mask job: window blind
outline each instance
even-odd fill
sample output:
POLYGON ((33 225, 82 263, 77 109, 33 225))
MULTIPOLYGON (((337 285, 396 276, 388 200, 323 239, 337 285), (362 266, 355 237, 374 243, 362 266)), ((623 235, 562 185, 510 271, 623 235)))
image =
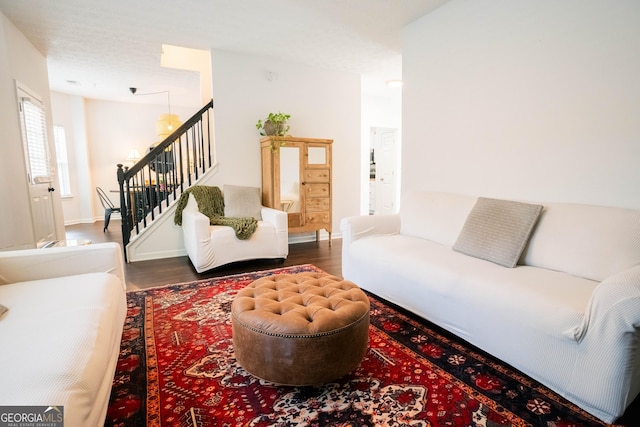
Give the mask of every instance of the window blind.
POLYGON ((50 177, 51 173, 47 141, 45 112, 41 105, 30 98, 25 97, 21 99, 21 107, 23 119, 23 134, 26 141, 26 147, 28 159, 30 178, 32 183, 37 183, 40 179, 50 177))

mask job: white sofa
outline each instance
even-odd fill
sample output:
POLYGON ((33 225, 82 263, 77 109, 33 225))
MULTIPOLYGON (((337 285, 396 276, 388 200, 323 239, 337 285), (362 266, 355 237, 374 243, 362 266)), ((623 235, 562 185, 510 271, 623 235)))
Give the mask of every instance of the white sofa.
POLYGON ((614 422, 640 392, 640 210, 558 203, 542 203, 544 208, 516 267, 508 268, 452 250, 478 198, 470 196, 424 191, 404 195, 399 213, 394 215, 349 217, 341 220, 343 276, 370 292, 413 312, 453 333, 524 372, 605 422, 614 422))
POLYGON ((121 247, 115 243, 103 243, 94 245, 0 252, 0 303, 9 309, 0 319, 0 406, 63 406, 65 427, 91 427, 104 425, 105 418, 118 357, 126 310, 126 288, 121 247))
MULTIPOLYGON (((237 238, 233 229, 229 226, 215 225, 210 225, 209 218, 199 211, 194 195, 189 193, 187 205, 182 212, 182 224, 183 238, 185 249, 195 269, 199 273, 234 262, 255 259, 286 259, 289 250, 288 243, 288 216, 285 212, 262 206, 258 206, 256 216, 260 217, 257 228, 249 239, 243 240, 237 238)), ((257 193, 257 204, 260 205, 259 193, 257 193)), ((225 186, 225 192, 227 192, 229 186, 225 186)), ((246 216, 240 214, 228 216, 246 216)))

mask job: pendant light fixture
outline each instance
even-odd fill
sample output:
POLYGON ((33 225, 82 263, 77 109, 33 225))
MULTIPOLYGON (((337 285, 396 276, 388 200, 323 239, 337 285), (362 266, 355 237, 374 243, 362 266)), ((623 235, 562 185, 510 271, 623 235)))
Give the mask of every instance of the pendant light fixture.
POLYGON ((154 95, 166 93, 167 94, 168 112, 167 114, 161 114, 156 123, 156 133, 162 141, 165 139, 179 127, 182 125, 179 116, 171 113, 170 96, 170 91, 163 91, 147 93, 136 93, 138 88, 132 87, 128 88, 132 94, 138 96, 154 95))
POLYGON ((172 132, 182 125, 178 115, 169 113, 170 114, 161 114, 159 118, 156 123, 156 132, 162 141, 167 138, 172 132))

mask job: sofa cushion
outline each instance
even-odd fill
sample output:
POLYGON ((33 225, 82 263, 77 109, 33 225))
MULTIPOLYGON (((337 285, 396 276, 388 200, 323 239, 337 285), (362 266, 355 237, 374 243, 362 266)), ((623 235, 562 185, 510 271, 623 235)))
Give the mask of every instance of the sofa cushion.
POLYGON ((560 272, 532 267, 510 269, 450 250, 432 241, 400 235, 371 236, 356 241, 347 249, 351 262, 357 265, 349 279, 362 288, 412 311, 469 340, 478 342, 479 335, 498 346, 503 345, 507 351, 519 351, 510 344, 513 340, 526 339, 531 331, 550 334, 557 339, 563 339, 563 332, 579 324, 592 292, 599 283, 560 272), (510 330, 519 337, 501 335, 501 340, 496 340, 496 324, 505 323, 499 330, 510 330), (482 318, 489 322, 483 326, 482 318))
POLYGON ((476 197, 449 193, 430 191, 415 191, 403 194, 400 212, 401 223, 400 228, 400 234, 418 237, 429 240, 448 246, 452 246, 459 234, 469 213, 476 202, 476 197))
POLYGON ((478 258, 493 262, 506 267, 513 268, 517 263, 543 207, 538 205, 512 201, 479 197, 468 217, 458 238, 453 246, 453 250, 478 258))
POLYGON ((521 263, 568 273, 600 282, 613 274, 626 270, 640 263, 640 210, 564 203, 546 204, 530 241, 522 256, 521 263))
POLYGON ((260 188, 256 187, 239 186, 231 185, 224 185, 223 190, 226 217, 252 217, 258 220, 261 220, 261 208, 262 208, 260 192, 260 188))

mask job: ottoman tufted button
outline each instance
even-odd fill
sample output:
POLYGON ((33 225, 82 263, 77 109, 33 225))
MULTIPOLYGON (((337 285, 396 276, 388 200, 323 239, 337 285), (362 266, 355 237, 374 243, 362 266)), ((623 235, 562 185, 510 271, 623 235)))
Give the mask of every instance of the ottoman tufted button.
POLYGON ((237 361, 247 371, 260 378, 280 384, 295 385, 307 385, 318 384, 333 380, 345 375, 358 366, 366 352, 368 341, 369 313, 369 298, 355 284, 324 273, 309 272, 290 275, 273 275, 256 280, 238 293, 231 305, 234 349, 237 361))

